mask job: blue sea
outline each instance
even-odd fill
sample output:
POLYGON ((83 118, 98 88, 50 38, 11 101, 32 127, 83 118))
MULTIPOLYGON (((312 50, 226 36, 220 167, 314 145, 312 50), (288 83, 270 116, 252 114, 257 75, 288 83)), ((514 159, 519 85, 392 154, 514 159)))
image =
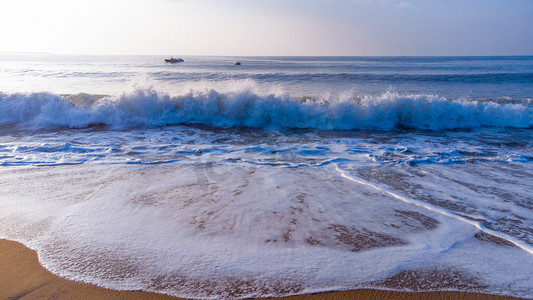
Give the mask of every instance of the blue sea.
POLYGON ((414 291, 455 290, 533 298, 533 56, 490 57, 226 57, 184 56, 184 62, 169 64, 160 56, 69 56, 45 54, 0 54, 0 237, 18 241, 37 251, 42 264, 57 275, 115 289, 151 291, 189 298, 226 299, 275 296, 363 288, 414 291))

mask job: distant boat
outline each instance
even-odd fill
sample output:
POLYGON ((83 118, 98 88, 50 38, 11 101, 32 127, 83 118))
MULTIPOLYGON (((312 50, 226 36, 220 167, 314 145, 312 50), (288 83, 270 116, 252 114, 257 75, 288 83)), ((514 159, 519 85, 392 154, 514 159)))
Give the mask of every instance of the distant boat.
POLYGON ((237 61, 233 63, 235 64, 233 65, 241 65, 241 62, 237 61))
POLYGON ((165 62, 170 63, 184 62, 184 60, 180 58, 176 58, 178 59, 172 57, 169 59, 165 59, 165 62))

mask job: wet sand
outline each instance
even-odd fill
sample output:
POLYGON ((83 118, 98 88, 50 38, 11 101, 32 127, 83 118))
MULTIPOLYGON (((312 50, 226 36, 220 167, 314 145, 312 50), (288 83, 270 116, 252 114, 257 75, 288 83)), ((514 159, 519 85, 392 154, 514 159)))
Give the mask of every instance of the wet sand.
MULTIPOLYGON (((36 252, 19 243, 0 239, 0 299, 133 299, 181 299, 174 297, 149 292, 131 291, 120 291, 112 290, 85 283, 77 282, 56 276, 40 265, 36 252)), ((371 290, 356 290, 285 297, 278 299, 295 300, 312 299, 316 300, 333 299, 473 299, 518 299, 514 298, 480 294, 457 292, 432 292, 414 293, 371 290)))

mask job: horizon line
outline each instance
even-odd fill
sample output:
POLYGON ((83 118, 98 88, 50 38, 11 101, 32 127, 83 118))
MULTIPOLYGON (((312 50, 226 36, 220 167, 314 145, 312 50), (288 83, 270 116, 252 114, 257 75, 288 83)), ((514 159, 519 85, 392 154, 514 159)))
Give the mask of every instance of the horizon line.
MULTIPOLYGON (((460 54, 438 55, 404 55, 400 54, 396 55, 326 55, 239 55, 217 54, 183 54, 182 57, 218 57, 524 57, 533 56, 533 52, 532 54, 490 54, 476 55, 460 54)), ((61 53, 33 51, 0 51, 0 54, 17 54, 40 55, 76 56, 151 56, 174 57, 178 57, 181 55, 155 54, 93 54, 83 53, 61 53)))

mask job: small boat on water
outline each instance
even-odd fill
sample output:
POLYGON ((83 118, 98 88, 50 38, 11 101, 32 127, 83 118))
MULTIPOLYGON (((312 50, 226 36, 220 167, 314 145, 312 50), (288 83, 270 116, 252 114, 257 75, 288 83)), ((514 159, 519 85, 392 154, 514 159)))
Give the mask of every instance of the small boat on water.
POLYGON ((165 59, 165 62, 170 63, 184 62, 185 61, 181 58, 175 58, 171 57, 170 59, 165 59))
POLYGON ((237 61, 236 62, 235 60, 234 65, 241 65, 241 62, 237 61))

